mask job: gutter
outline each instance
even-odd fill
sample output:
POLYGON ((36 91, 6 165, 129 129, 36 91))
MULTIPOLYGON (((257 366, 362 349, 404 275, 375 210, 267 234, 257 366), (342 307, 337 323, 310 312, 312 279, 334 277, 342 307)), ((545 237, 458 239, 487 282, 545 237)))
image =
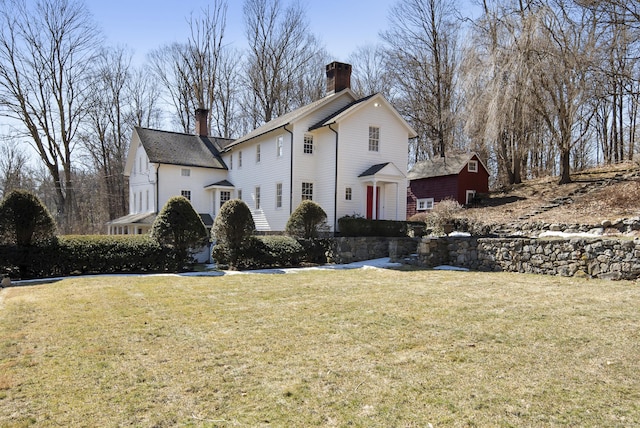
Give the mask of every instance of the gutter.
POLYGON ((293 165, 294 167, 293 160, 294 155, 293 144, 293 132, 286 128, 288 123, 282 126, 283 129, 290 134, 290 191, 289 203, 290 209, 290 216, 293 211, 293 205, 292 207, 293 201, 293 165))
POLYGON ((336 123, 332 122, 332 123, 328 124, 328 128, 335 133, 335 165, 334 188, 334 235, 337 231, 337 214, 338 192, 338 147, 339 135, 337 131, 330 126, 336 123))

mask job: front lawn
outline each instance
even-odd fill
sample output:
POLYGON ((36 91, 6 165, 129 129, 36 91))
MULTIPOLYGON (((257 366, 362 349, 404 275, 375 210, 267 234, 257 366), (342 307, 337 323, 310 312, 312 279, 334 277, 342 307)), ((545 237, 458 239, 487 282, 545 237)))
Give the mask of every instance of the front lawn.
POLYGON ((283 275, 232 275, 221 277, 102 277, 69 279, 53 284, 5 289, 0 292, 0 426, 278 426, 440 427, 445 426, 639 426, 640 418, 640 287, 634 282, 614 282, 514 274, 363 269, 346 271, 309 271, 283 275))

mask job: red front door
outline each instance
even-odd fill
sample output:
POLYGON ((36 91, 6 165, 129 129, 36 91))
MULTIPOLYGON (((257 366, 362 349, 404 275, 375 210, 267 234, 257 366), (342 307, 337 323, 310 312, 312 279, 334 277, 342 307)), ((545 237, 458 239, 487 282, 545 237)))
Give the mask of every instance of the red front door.
MULTIPOLYGON (((366 219, 374 219, 373 209, 374 205, 374 190, 373 186, 367 186, 367 208, 366 219)), ((379 199, 380 195, 380 187, 376 187, 376 199, 375 204, 376 208, 375 212, 375 219, 379 219, 380 209, 379 199)))

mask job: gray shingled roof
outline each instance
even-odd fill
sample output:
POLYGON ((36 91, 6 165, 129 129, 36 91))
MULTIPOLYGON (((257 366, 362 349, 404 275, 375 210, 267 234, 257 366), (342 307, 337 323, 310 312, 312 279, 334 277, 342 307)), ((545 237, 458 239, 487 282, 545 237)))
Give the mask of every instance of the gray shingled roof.
POLYGON ((335 97, 349 89, 345 89, 339 93, 327 96, 320 99, 274 119, 266 123, 238 139, 229 143, 224 149, 228 149, 236 145, 252 139, 266 134, 277 129, 282 128, 299 118, 312 111, 320 105, 328 101, 330 97, 335 97))
POLYGON ((231 140, 211 137, 202 137, 195 135, 136 127, 136 131, 151 163, 156 163, 222 169, 228 169, 220 156, 221 149, 231 140))
POLYGON ((380 171, 385 167, 390 164, 390 162, 386 162, 386 163, 377 164, 370 167, 358 176, 361 177, 366 177, 375 175, 376 173, 380 171))
POLYGON ((473 153, 461 153, 459 154, 450 154, 445 157, 437 157, 432 159, 419 162, 414 165, 407 174, 407 179, 412 180, 451 175, 456 175, 463 169, 475 154, 473 153))
POLYGON ((327 117, 323 119, 309 128, 310 131, 327 125, 333 122, 333 119, 339 115, 353 108, 361 103, 370 99, 377 94, 375 93, 360 99, 354 101, 343 108, 333 113, 327 117))

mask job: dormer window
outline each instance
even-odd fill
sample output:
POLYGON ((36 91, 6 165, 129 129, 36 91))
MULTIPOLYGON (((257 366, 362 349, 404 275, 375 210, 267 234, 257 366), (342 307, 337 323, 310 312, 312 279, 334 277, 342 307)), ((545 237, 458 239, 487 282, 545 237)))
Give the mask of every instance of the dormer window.
POLYGON ((468 163, 468 172, 478 173, 478 161, 474 160, 470 160, 468 163))

